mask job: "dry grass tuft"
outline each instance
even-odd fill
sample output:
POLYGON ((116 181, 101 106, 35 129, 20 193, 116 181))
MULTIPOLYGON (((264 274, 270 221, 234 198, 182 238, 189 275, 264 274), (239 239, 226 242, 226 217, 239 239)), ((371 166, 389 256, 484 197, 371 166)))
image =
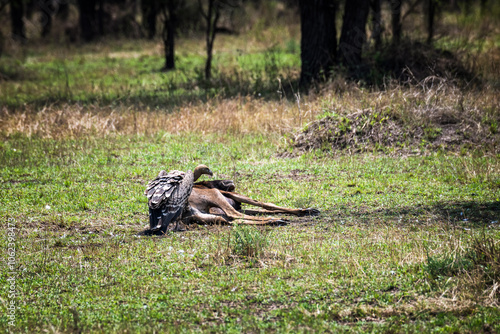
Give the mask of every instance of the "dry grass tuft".
POLYGON ((5 108, 1 110, 0 125, 0 131, 5 137, 18 133, 28 136, 37 136, 45 138, 69 138, 91 135, 95 136, 143 134, 151 134, 161 131, 165 131, 173 133, 192 132, 204 134, 209 133, 230 133, 234 134, 257 133, 275 133, 282 134, 295 130, 305 121, 313 121, 315 113, 310 110, 304 111, 298 109, 296 104, 285 101, 265 101, 248 97, 241 97, 230 99, 220 100, 214 99, 205 103, 189 104, 180 107, 170 112, 161 110, 150 111, 135 107, 122 107, 115 108, 109 107, 69 105, 45 107, 41 110, 36 110, 31 107, 27 107, 21 112, 12 112, 5 108))
POLYGON ((484 298, 487 303, 498 307, 500 300, 500 243, 491 237, 482 237, 474 240, 470 248, 470 251, 468 255, 472 260, 475 266, 475 268, 469 275, 470 284, 480 291, 481 298, 484 298))
POLYGON ((214 98, 207 101, 182 105, 172 110, 151 110, 144 106, 107 106, 66 104, 61 106, 47 106, 40 110, 28 105, 21 111, 13 112, 5 108, 0 111, 0 132, 4 137, 16 134, 46 138, 71 138, 84 136, 133 135, 148 135, 163 131, 174 133, 190 132, 204 134, 212 133, 223 134, 274 134, 282 136, 305 129, 294 138, 295 153, 301 153, 312 149, 366 151, 388 148, 408 152, 424 147, 431 150, 440 149, 458 151, 464 148, 481 148, 499 154, 500 140, 500 98, 495 89, 490 87, 480 90, 464 90, 441 78, 428 77, 418 85, 407 87, 397 85, 382 91, 366 91, 351 83, 338 79, 325 86, 321 91, 304 96, 296 95, 274 100, 268 100, 247 96, 240 96, 228 99, 214 98))
MULTIPOLYGON (((385 91, 368 93, 357 90, 348 91, 327 110, 322 118, 310 124, 296 136, 293 144, 296 153, 317 149, 330 150, 349 149, 355 151, 370 151, 389 147, 406 153, 420 148, 440 149, 456 151, 464 147, 485 149, 499 154, 500 135, 498 129, 500 122, 500 99, 495 89, 488 87, 481 91, 461 89, 444 79, 436 77, 428 77, 417 86, 403 88, 399 86, 385 91)), ((336 86, 336 90, 341 91, 346 88, 336 86)))

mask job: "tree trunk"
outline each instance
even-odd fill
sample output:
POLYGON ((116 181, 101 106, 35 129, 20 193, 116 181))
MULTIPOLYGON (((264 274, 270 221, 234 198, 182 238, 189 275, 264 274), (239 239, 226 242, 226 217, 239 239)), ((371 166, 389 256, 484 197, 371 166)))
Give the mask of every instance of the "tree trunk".
POLYGON ((38 0, 37 4, 39 8, 41 14, 40 17, 40 23, 42 27, 42 30, 41 35, 43 38, 47 37, 50 33, 52 26, 52 17, 55 12, 55 7, 53 1, 54 0, 48 0, 44 1, 42 0, 38 0))
POLYGON ((175 68, 175 51, 174 28, 172 22, 168 22, 166 29, 165 27, 166 33, 166 38, 164 38, 165 58, 165 65, 164 69, 166 70, 170 70, 175 68))
POLYGON ((489 1, 485 0, 481 0, 480 3, 480 13, 481 17, 482 15, 483 17, 486 12, 487 8, 487 2, 489 1))
POLYGON ((391 21, 393 38, 392 41, 394 45, 400 45, 402 27, 401 22, 401 7, 402 1, 400 0, 390 0, 391 10, 391 21))
POLYGON ((175 36, 177 20, 177 3, 173 0, 168 0, 166 6, 163 11, 164 11, 165 20, 164 24, 163 37, 165 52, 165 65, 164 70, 170 70, 175 68, 175 36))
POLYGON ((431 44, 433 39, 434 32, 435 10, 435 0, 425 0, 424 3, 424 9, 425 17, 427 32, 427 44, 431 44))
POLYGON ((381 8, 381 0, 373 0, 371 1, 372 13, 372 37, 375 45, 375 49, 379 50, 382 43, 381 40, 382 29, 383 23, 382 25, 381 8))
POLYGON ((217 26, 218 21, 220 17, 220 5, 217 0, 208 0, 208 9, 205 15, 200 3, 200 9, 205 19, 207 24, 206 31, 206 38, 207 58, 205 66, 205 79, 208 80, 211 78, 211 70, 213 50, 213 46, 216 34, 217 26))
POLYGON ((301 21, 301 66, 300 87, 306 87, 314 80, 318 80, 322 77, 325 78, 329 76, 331 68, 335 64, 336 56, 337 42, 335 21, 336 9, 336 1, 326 0, 300 0, 299 5, 301 21))
POLYGON ((211 76, 211 71, 212 55, 212 51, 210 46, 210 50, 207 50, 207 58, 205 66, 205 78, 206 80, 210 80, 211 76))
POLYGON ((11 25, 12 27, 12 39, 23 42, 26 40, 24 23, 23 18, 24 10, 23 1, 17 0, 11 0, 10 3, 11 25))
POLYGON ((97 14, 98 28, 98 35, 100 36, 104 36, 104 0, 98 0, 98 10, 97 14))
POLYGON ((2 56, 4 47, 4 37, 1 31, 0 32, 0 57, 2 56))
POLYGON ((18 1, 23 3, 23 7, 24 17, 30 20, 31 20, 33 15, 38 9, 38 0, 18 0, 18 1))
POLYGON ((56 14, 56 17, 64 21, 66 21, 69 15, 69 5, 67 1, 60 1, 58 5, 58 10, 56 14))
POLYGON ((79 12, 80 17, 79 20, 81 36, 84 41, 88 42, 92 40, 95 36, 95 32, 94 28, 95 22, 95 6, 96 0, 78 0, 79 12))
POLYGON ((467 16, 471 15, 472 13, 472 0, 464 0, 463 5, 463 10, 465 11, 464 15, 467 16))
POLYGON ((153 39, 156 34, 156 28, 157 12, 159 7, 158 0, 142 0, 141 3, 142 9, 143 23, 145 28, 146 28, 148 39, 153 39))
POLYGON ((339 46, 339 54, 341 63, 352 69, 356 68, 361 62, 362 49, 366 39, 366 29, 365 31, 369 10, 369 0, 352 0, 350 1, 346 1, 345 10, 339 46))

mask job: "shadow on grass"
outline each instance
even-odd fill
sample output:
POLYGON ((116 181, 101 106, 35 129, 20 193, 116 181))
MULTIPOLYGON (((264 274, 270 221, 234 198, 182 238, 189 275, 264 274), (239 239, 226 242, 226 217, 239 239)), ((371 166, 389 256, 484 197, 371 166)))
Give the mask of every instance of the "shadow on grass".
POLYGON ((419 205, 411 207, 406 206, 398 208, 370 210, 369 208, 361 207, 344 206, 337 209, 335 213, 331 212, 331 216, 337 219, 342 219, 348 217, 356 221, 367 223, 383 220, 396 221, 399 223, 433 223, 444 222, 460 224, 465 224, 476 227, 483 227, 487 225, 492 225, 496 226, 500 224, 500 201, 496 201, 481 203, 470 201, 461 201, 459 202, 443 202, 430 205, 419 205))
MULTIPOLYGON (((299 67, 296 63, 283 61, 288 57, 299 57, 278 48, 270 48, 261 54, 247 55, 247 65, 226 65, 221 57, 220 64, 214 66, 213 79, 205 80, 199 67, 200 59, 187 59, 179 65, 180 69, 172 71, 173 76, 152 79, 159 72, 150 68, 145 72, 144 66, 154 59, 131 62, 119 67, 120 73, 107 74, 106 60, 102 68, 93 68, 98 62, 92 63, 82 77, 86 65, 77 63, 68 66, 68 73, 65 64, 56 66, 54 74, 55 85, 51 84, 48 90, 35 92, 36 96, 12 96, 1 103, 12 110, 26 104, 38 107, 68 103, 89 104, 107 106, 115 104, 155 108, 171 108, 193 102, 204 102, 213 98, 233 98, 239 96, 252 96, 269 100, 287 99, 295 100, 295 94, 299 91, 298 76, 299 67), (83 78, 79 84, 84 86, 78 90, 72 90, 69 78, 83 78), (95 90, 98 81, 109 82, 112 86, 95 90), (101 73, 96 79, 87 79, 95 73, 101 73), (147 87, 141 87, 141 81, 152 83, 147 87)), ((400 83, 419 83, 429 77, 434 76, 448 79, 455 84, 467 83, 477 77, 451 52, 413 41, 403 42, 398 48, 387 45, 378 50, 367 51, 363 65, 351 73, 346 73, 340 68, 332 68, 332 80, 339 80, 356 83, 366 87, 383 87, 388 80, 394 80, 400 83)), ((38 73, 34 70, 29 76, 23 66, 17 66, 16 70, 6 70, 11 67, 0 66, 0 74, 7 73, 3 76, 9 80, 37 80, 38 73)), ((312 90, 322 90, 321 85, 311 85, 312 90)), ((350 89, 349 85, 339 85, 345 89, 350 89)), ((302 87, 302 93, 307 93, 306 89, 302 87)))
POLYGON ((480 82, 475 73, 453 53, 447 50, 441 49, 434 46, 416 41, 408 40, 404 40, 399 46, 387 45, 379 50, 371 50, 365 57, 366 61, 363 67, 352 75, 353 79, 361 80, 368 85, 383 85, 387 78, 391 78, 396 80, 400 83, 411 83, 418 84, 426 81, 427 78, 434 77, 441 78, 460 86, 464 86, 470 83, 480 84, 480 82))
POLYGON ((221 75, 209 81, 194 79, 188 82, 176 85, 173 89, 166 86, 150 90, 142 89, 133 89, 121 91, 93 92, 59 90, 46 92, 38 96, 32 97, 13 97, 1 103, 12 111, 26 104, 39 108, 49 105, 73 104, 107 106, 120 105, 139 107, 148 107, 152 109, 169 109, 195 102, 203 103, 213 99, 229 99, 241 96, 252 96, 256 98, 267 100, 278 100, 282 98, 295 99, 295 94, 298 90, 298 79, 283 79, 287 84, 280 88, 278 80, 266 80, 259 77, 244 79, 221 75))

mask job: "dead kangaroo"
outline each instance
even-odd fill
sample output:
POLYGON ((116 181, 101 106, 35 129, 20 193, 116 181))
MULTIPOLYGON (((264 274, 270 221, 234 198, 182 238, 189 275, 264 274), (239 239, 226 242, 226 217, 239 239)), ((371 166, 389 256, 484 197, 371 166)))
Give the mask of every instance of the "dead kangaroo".
POLYGON ((230 180, 217 180, 213 181, 208 181, 198 182, 194 184, 193 189, 189 197, 187 210, 184 214, 182 219, 184 223, 191 223, 193 222, 211 224, 230 224, 236 219, 240 223, 254 225, 277 224, 284 224, 285 220, 269 217, 258 217, 253 215, 272 214, 289 214, 298 216, 313 215, 319 215, 319 210, 313 208, 301 209, 293 209, 281 207, 271 203, 264 203, 234 192, 235 188, 234 182, 230 180), (242 203, 263 208, 261 210, 242 210, 241 205, 242 203))

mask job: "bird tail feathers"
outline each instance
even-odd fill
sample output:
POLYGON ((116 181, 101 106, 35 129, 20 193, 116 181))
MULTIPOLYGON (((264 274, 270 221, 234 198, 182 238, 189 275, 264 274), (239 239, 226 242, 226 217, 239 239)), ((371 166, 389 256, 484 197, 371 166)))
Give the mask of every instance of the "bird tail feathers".
POLYGON ((153 209, 149 208, 149 214, 150 230, 157 232, 166 233, 168 227, 170 223, 176 221, 180 216, 184 208, 180 208, 175 211, 170 211, 159 209, 153 209))

